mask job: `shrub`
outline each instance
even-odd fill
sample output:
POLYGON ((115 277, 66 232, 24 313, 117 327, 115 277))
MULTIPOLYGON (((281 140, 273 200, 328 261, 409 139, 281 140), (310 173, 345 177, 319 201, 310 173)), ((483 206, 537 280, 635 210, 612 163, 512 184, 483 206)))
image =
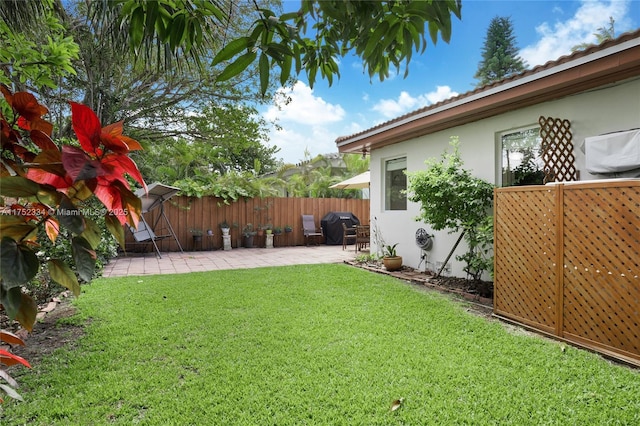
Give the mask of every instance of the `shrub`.
POLYGON ((420 203, 420 216, 415 220, 421 220, 431 225, 434 230, 450 229, 450 233, 463 231, 469 250, 466 254, 457 257, 458 260, 466 262, 465 271, 475 279, 479 278, 485 270, 489 270, 492 260, 489 254, 493 242, 492 227, 490 233, 486 226, 489 217, 488 212, 492 205, 493 197, 493 185, 472 175, 470 171, 463 168, 463 163, 458 150, 459 141, 457 137, 451 137, 452 154, 445 152, 440 160, 432 158, 425 161, 427 169, 408 174, 408 200, 420 203))

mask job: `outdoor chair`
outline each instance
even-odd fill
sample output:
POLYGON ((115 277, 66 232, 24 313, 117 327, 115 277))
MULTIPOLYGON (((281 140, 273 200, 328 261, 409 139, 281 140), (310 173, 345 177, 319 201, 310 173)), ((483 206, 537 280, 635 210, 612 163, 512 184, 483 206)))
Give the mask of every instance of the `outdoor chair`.
POLYGON ((357 238, 356 233, 356 229, 354 228, 348 228, 345 223, 342 223, 343 231, 343 237, 342 239, 343 245, 342 249, 345 250, 347 244, 351 244, 349 242, 351 239, 353 243, 355 243, 357 238))
POLYGON ((366 225, 356 225, 356 241, 355 248, 356 252, 359 251, 370 245, 370 226, 366 225))
POLYGON ((146 221, 141 219, 138 223, 137 229, 127 225, 137 243, 145 244, 149 243, 153 243, 156 253, 159 258, 162 258, 158 247, 156 242, 168 237, 172 235, 165 235, 157 236, 152 229, 148 225, 146 221))
POLYGON ((308 245, 310 239, 315 239, 316 244, 319 244, 323 237, 322 229, 316 228, 314 215, 302 215, 303 230, 305 245, 308 245))

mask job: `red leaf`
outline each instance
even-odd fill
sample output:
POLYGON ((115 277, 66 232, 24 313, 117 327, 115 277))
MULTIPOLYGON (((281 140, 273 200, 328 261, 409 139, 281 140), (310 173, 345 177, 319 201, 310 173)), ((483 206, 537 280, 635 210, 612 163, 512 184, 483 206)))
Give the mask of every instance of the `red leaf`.
MULTIPOLYGON (((101 201, 108 211, 116 210, 122 207, 121 203, 120 196, 118 189, 107 184, 99 184, 95 189, 94 193, 99 200, 101 201)), ((125 223, 121 221, 121 223, 125 223)))
POLYGON ((34 161, 35 157, 37 156, 26 148, 20 145, 13 145, 12 149, 11 150, 15 155, 19 157, 24 161, 29 163, 34 161))
POLYGON ((114 152, 119 153, 127 153, 129 149, 128 145, 122 139, 122 127, 123 121, 119 121, 119 122, 108 125, 103 128, 101 134, 101 141, 104 146, 108 149, 114 152))
POLYGON ((125 153, 134 150, 141 150, 142 146, 137 141, 122 134, 123 128, 123 120, 104 127, 102 130, 101 139, 104 146, 113 151, 119 153, 125 153))
POLYGON ((33 94, 26 92, 18 92, 13 95, 13 101, 11 105, 13 109, 17 111, 19 115, 30 121, 38 120, 39 119, 48 112, 48 109, 39 103, 33 94))
POLYGON ((62 189, 67 188, 73 185, 73 182, 70 177, 67 176, 63 177, 53 173, 47 171, 43 169, 32 168, 27 172, 27 177, 35 182, 42 184, 50 185, 58 189, 62 189))
POLYGON ((24 346, 25 344, 23 340, 21 338, 14 334, 8 331, 4 330, 0 330, 0 342, 9 343, 7 344, 14 345, 20 345, 24 346))
POLYGON ((95 154, 100 143, 101 125, 97 116, 88 106, 70 101, 72 112, 72 123, 74 131, 82 148, 88 153, 95 154))
POLYGON ((41 130, 32 130, 30 133, 31 139, 38 147, 44 151, 47 150, 58 150, 58 148, 55 144, 47 134, 41 130))
POLYGON ((140 199, 127 188, 129 186, 117 181, 107 184, 99 184, 95 191, 96 197, 101 200, 107 209, 112 215, 116 216, 119 222, 123 225, 127 223, 135 227, 138 223, 141 209, 141 204, 140 199))
POLYGON ((30 121, 25 118, 26 117, 20 116, 17 121, 17 123, 18 127, 24 130, 31 130, 30 121))
POLYGON ((0 363, 9 366, 19 364, 25 365, 26 367, 31 368, 31 366, 28 361, 21 357, 10 353, 8 351, 0 349, 0 363))
POLYGON ((92 179, 105 174, 105 171, 100 162, 100 161, 91 159, 85 152, 78 148, 64 145, 62 152, 62 162, 65 169, 73 181, 92 179))
POLYGON ((142 176, 134 161, 126 155, 109 154, 103 158, 102 163, 113 167, 112 178, 116 173, 120 178, 118 180, 126 184, 127 188, 129 187, 123 174, 128 174, 146 189, 146 185, 142 176))
POLYGON ((12 105, 13 101, 12 102, 13 96, 9 88, 4 84, 0 84, 0 90, 5 98, 5 99, 10 106, 12 105))
POLYGON ((45 230, 47 235, 51 242, 55 242, 59 233, 59 225, 58 221, 54 218, 53 217, 49 217, 45 222, 45 230))

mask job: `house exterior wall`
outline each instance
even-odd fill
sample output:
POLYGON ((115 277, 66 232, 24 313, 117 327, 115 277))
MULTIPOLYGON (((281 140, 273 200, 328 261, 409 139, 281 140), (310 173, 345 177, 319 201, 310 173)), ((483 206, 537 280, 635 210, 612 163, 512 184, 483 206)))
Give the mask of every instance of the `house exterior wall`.
MULTIPOLYGON (((440 158, 445 150, 452 151, 449 142, 451 136, 459 136, 460 152, 465 168, 470 169, 474 175, 495 184, 500 180, 500 157, 499 135, 505 131, 516 130, 536 125, 540 116, 566 119, 570 121, 577 167, 580 173, 580 180, 601 179, 605 177, 590 175, 585 168, 585 157, 581 147, 586 137, 640 127, 640 78, 636 78, 615 85, 512 111, 500 115, 377 149, 371 151, 371 228, 379 231, 386 244, 398 243, 397 251, 403 258, 404 264, 416 268, 421 261, 421 252, 414 240, 416 229, 423 227, 435 236, 432 250, 428 252, 427 269, 435 270, 437 262, 444 261, 458 238, 458 234, 449 234, 447 230, 434 232, 429 225, 414 220, 419 214, 419 204, 407 201, 407 211, 384 211, 384 165, 386 160, 406 156, 408 172, 425 169, 424 161, 429 158, 440 158)), ((464 277, 463 264, 455 260, 455 256, 465 253, 466 249, 463 241, 449 261, 451 268, 450 275, 464 277)), ((376 239, 372 238, 372 253, 377 252, 376 239)), ((421 263, 421 270, 425 269, 425 262, 421 263)))

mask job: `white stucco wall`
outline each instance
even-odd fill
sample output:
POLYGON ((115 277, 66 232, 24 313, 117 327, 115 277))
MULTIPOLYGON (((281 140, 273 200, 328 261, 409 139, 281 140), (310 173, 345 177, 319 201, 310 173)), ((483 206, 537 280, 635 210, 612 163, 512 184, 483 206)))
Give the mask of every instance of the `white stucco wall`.
MULTIPOLYGON (((571 123, 575 157, 581 180, 604 178, 600 176, 593 176, 586 172, 584 153, 579 149, 585 137, 640 127, 640 78, 617 85, 572 96, 558 100, 516 110, 494 117, 371 151, 371 226, 377 226, 387 244, 399 243, 397 247, 398 254, 402 256, 405 266, 418 267, 421 252, 414 242, 414 234, 420 226, 435 235, 433 248, 428 255, 429 269, 435 269, 436 262, 444 262, 459 235, 443 231, 435 232, 427 225, 413 220, 419 215, 419 205, 409 202, 406 211, 384 211, 384 162, 389 159, 406 156, 408 172, 425 169, 424 161, 429 158, 439 158, 445 150, 450 150, 449 140, 451 136, 458 136, 460 141, 460 152, 466 168, 472 170, 473 174, 495 184, 500 173, 500 158, 499 135, 506 131, 536 125, 540 116, 568 119, 571 123)), ((464 277, 463 265, 454 258, 466 251, 463 241, 451 258, 451 275, 464 277)), ((376 243, 372 241, 372 253, 376 252, 376 243)), ((420 268, 425 268, 424 261, 420 268)))

